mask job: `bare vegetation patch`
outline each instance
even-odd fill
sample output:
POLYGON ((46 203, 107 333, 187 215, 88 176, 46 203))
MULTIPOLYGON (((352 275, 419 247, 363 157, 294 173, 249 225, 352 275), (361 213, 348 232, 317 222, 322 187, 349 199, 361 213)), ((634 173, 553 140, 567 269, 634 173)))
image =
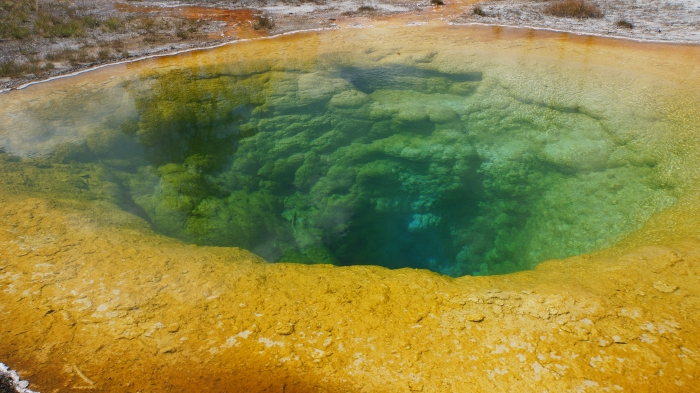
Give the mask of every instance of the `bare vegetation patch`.
POLYGON ((594 3, 583 0, 559 0, 544 8, 543 12, 550 15, 560 17, 585 19, 590 18, 601 18, 603 14, 598 5, 594 3))

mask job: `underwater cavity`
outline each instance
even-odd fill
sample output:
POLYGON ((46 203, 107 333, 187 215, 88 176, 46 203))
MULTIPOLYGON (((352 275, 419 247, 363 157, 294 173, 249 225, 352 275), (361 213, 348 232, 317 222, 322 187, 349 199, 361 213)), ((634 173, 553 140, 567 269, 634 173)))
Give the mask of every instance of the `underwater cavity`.
MULTIPOLYGON (((415 66, 330 64, 311 71, 268 69, 253 73, 221 72, 205 66, 147 73, 122 86, 130 109, 102 115, 107 119, 90 125, 85 141, 54 143, 47 154, 13 159, 11 140, 4 140, 3 165, 21 173, 21 163, 62 171, 67 164, 93 175, 82 175, 74 182, 93 198, 110 198, 125 209, 143 217, 160 233, 200 245, 237 246, 252 250, 272 262, 321 263, 339 265, 374 265, 428 269, 452 276, 498 274, 531 268, 546 259, 560 258, 608 247, 648 219, 651 214, 675 203, 673 189, 657 181, 654 155, 632 151, 610 129, 608 121, 577 106, 554 106, 522 98, 483 70, 448 74, 431 69, 429 63, 415 66)), ((58 138, 66 119, 48 118, 43 120, 51 138, 58 138)), ((93 102, 101 98, 87 95, 82 102, 93 102)), ((77 98, 75 111, 86 111, 77 98)), ((48 141, 36 139, 36 147, 48 141)))

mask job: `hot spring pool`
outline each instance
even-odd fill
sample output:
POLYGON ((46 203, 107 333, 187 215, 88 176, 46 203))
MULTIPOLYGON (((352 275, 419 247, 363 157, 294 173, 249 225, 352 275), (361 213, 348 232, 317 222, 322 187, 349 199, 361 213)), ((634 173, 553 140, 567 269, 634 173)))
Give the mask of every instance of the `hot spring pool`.
POLYGON ((189 391, 193 386, 210 391, 340 391, 537 391, 544 386, 555 391, 618 390, 681 391, 695 385, 700 351, 698 273, 700 142, 700 50, 693 46, 646 44, 554 33, 486 27, 424 26, 308 32, 111 66, 0 95, 0 317, 8 332, 1 335, 0 355, 29 371, 38 388, 114 391, 189 391))
POLYGON ((114 67, 88 75, 4 95, 0 136, 3 171, 12 173, 10 182, 24 190, 69 198, 104 199, 144 218, 160 233, 200 245, 235 246, 249 249, 271 262, 423 268, 452 276, 500 274, 529 269, 542 261, 593 252, 611 246, 695 187, 698 171, 687 168, 698 153, 682 135, 697 126, 680 123, 673 118, 693 109, 683 102, 699 92, 674 76, 662 77, 622 58, 603 58, 615 53, 586 53, 586 44, 549 37, 544 45, 533 37, 509 37, 495 41, 493 29, 471 30, 475 37, 457 38, 451 30, 418 35, 409 29, 390 32, 359 31, 349 35, 309 33, 267 51, 271 44, 245 44, 114 67))

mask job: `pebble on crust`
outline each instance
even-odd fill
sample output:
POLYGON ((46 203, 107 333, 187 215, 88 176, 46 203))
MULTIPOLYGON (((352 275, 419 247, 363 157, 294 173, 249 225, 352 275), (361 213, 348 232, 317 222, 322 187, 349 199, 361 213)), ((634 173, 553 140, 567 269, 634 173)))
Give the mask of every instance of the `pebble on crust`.
POLYGON ((16 371, 10 370, 7 366, 0 362, 0 393, 38 393, 26 388, 30 385, 28 381, 22 381, 16 371))

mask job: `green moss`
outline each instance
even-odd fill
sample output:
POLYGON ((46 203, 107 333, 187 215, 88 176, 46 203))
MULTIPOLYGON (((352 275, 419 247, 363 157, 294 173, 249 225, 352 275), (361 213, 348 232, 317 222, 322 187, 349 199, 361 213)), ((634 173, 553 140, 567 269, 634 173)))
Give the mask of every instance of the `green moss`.
POLYGON ((326 247, 321 245, 317 245, 309 248, 303 251, 301 251, 295 247, 291 247, 286 250, 283 255, 279 258, 279 262, 299 263, 306 264, 327 264, 336 265, 340 263, 334 253, 326 247))
POLYGON ((284 228, 279 217, 281 210, 278 198, 261 192, 251 194, 240 191, 232 193, 223 199, 215 198, 208 198, 201 201, 188 217, 187 232, 200 244, 219 245, 234 245, 246 248, 253 249, 278 235, 284 235, 284 228))

